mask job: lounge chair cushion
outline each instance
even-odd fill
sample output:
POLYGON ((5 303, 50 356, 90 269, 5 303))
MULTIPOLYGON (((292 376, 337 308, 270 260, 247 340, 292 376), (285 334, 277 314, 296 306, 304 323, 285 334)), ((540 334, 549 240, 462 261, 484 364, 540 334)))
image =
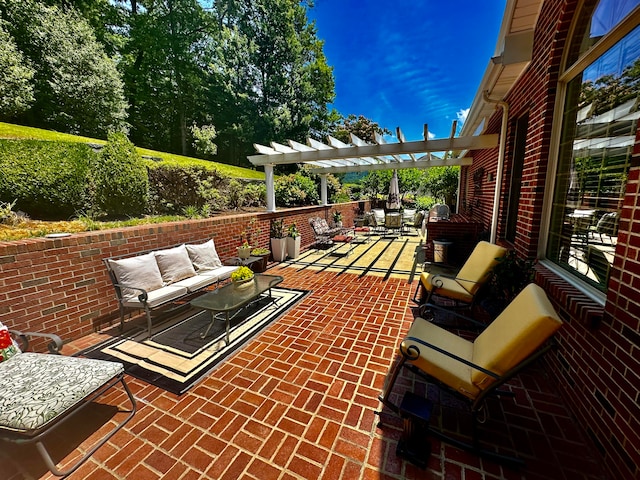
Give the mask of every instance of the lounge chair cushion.
MULTIPOLYGON (((532 283, 526 287, 484 331, 474 340, 473 357, 474 363, 500 375, 504 374, 532 353, 550 337, 563 324, 541 287, 532 283), (522 314, 527 311, 527 315, 522 314)), ((494 381, 491 377, 477 370, 473 370, 471 378, 473 384, 483 389, 494 381)))
POLYGON ((181 245, 177 247, 156 251, 154 254, 165 285, 171 284, 186 278, 193 277, 196 273, 188 253, 185 245, 181 245))
POLYGON ((476 246, 466 262, 456 276, 458 281, 471 295, 475 295, 481 284, 485 282, 493 269, 503 256, 507 255, 507 250, 503 247, 484 241, 480 241, 476 246))
POLYGON ((213 239, 212 239, 202 244, 196 245, 186 245, 187 252, 196 271, 199 272, 216 269, 223 265, 217 253, 213 239))
POLYGON ((459 282, 455 278, 423 272, 420 278, 422 284, 427 291, 430 292, 435 289, 437 289, 438 294, 454 300, 456 300, 468 303, 473 301, 473 295, 459 282))
MULTIPOLYGON (((109 260, 110 265, 116 277, 118 284, 141 288, 148 292, 161 288, 163 285, 163 280, 154 253, 152 252, 147 254, 116 260, 109 260)), ((123 300, 127 301, 132 299, 136 299, 142 292, 138 290, 124 287, 122 291, 123 300)))
POLYGON ((123 365, 120 363, 89 359, 27 352, 15 356, 9 360, 0 364, 0 428, 20 433, 35 434, 49 423, 72 408, 90 394, 123 371, 123 365))
POLYGON ((471 382, 471 367, 419 343, 409 340, 408 337, 415 337, 423 340, 468 361, 472 361, 473 349, 473 343, 454 334, 428 321, 418 317, 414 321, 405 339, 401 345, 401 351, 407 352, 410 345, 419 349, 419 355, 417 359, 409 361, 421 370, 443 382, 463 395, 474 399, 481 390, 471 382))

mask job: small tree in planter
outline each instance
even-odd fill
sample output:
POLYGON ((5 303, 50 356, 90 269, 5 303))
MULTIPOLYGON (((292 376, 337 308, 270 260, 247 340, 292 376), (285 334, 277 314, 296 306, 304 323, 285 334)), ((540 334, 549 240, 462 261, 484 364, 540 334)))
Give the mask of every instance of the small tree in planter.
POLYGON ((287 255, 286 244, 286 238, 283 221, 282 219, 273 219, 270 224, 270 229, 271 249, 274 261, 281 262, 285 260, 287 255))
POLYGON ((289 257, 293 259, 297 258, 299 256, 301 239, 296 223, 294 223, 288 226, 288 236, 286 240, 287 246, 287 252, 289 257))
POLYGON ((332 214, 334 223, 336 227, 341 228, 342 228, 342 214, 340 211, 336 210, 334 210, 332 214))

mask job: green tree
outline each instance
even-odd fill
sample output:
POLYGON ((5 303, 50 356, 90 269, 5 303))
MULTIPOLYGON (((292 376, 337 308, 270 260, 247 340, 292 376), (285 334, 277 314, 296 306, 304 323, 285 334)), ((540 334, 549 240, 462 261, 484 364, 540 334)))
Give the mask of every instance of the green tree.
POLYGON ((382 135, 392 135, 391 131, 384 127, 379 126, 379 124, 361 115, 356 117, 353 113, 340 119, 332 128, 331 135, 341 141, 346 143, 350 142, 350 133, 367 142, 373 143, 375 133, 382 135))
POLYGON ((458 182, 460 167, 456 166, 446 166, 444 167, 432 167, 428 169, 424 181, 424 186, 437 201, 443 202, 450 207, 454 207, 456 202, 456 194, 458 186, 458 182))
POLYGON ((0 20, 0 119, 4 119, 9 120, 15 115, 27 110, 34 99, 32 80, 34 73, 33 69, 27 64, 12 38, 3 27, 3 22, 0 20))
POLYGON ((215 16, 220 39, 212 65, 215 77, 210 99, 221 107, 215 123, 220 135, 219 147, 222 154, 233 156, 236 162, 245 162, 244 157, 254 152, 252 144, 291 139, 302 141, 313 131, 326 130, 331 114, 327 107, 334 97, 334 78, 323 52, 323 42, 317 38, 315 24, 308 22, 305 5, 293 0, 259 0, 241 3, 234 0, 221 0, 214 3, 212 11, 215 16))
POLYGON ((18 119, 24 124, 60 130, 70 133, 104 137, 107 132, 126 129, 126 103, 123 96, 123 85, 114 61, 107 56, 103 48, 96 40, 91 25, 71 7, 63 10, 55 6, 46 6, 34 0, 0 0, 0 17, 6 21, 5 27, 17 46, 34 70, 33 84, 35 100, 31 108, 18 119))
POLYGON ((190 153, 190 136, 189 125, 210 123, 206 110, 206 84, 212 41, 210 17, 196 0, 131 0, 127 21, 130 36, 122 52, 122 67, 130 106, 131 138, 137 144, 184 154, 190 153))

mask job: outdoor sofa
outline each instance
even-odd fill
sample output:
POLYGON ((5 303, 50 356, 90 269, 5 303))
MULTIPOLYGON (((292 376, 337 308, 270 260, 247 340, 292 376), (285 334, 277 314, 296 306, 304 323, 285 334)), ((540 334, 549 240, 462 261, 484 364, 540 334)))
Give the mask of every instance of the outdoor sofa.
POLYGON ((211 238, 203 243, 183 244, 165 249, 144 251, 134 255, 125 255, 103 259, 115 289, 120 315, 120 328, 123 329, 125 312, 133 309, 144 310, 147 318, 147 335, 151 336, 152 322, 151 311, 171 304, 199 291, 229 278, 232 272, 240 267, 223 265, 217 253, 214 242, 211 238))

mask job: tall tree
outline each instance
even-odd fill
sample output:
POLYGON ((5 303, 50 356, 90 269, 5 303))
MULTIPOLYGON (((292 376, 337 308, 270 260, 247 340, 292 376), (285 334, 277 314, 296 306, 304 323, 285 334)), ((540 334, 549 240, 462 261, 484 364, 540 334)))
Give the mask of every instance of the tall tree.
POLYGON ((214 122, 219 132, 220 153, 232 155, 241 163, 247 154, 253 153, 252 143, 268 143, 273 140, 282 141, 288 138, 303 140, 312 129, 325 129, 331 114, 326 107, 334 98, 334 83, 332 69, 327 65, 323 50, 323 42, 317 39, 315 25, 308 22, 305 4, 294 0, 258 0, 250 2, 240 2, 236 0, 221 0, 214 3, 212 11, 216 18, 221 40, 212 67, 216 74, 210 98, 220 107, 214 122))
POLYGON ((122 66, 130 105, 131 136, 135 143, 185 154, 190 152, 189 127, 194 123, 198 124, 209 123, 204 109, 206 86, 206 69, 210 55, 212 39, 209 18, 197 0, 131 0, 129 14, 129 41, 123 52, 122 66))
POLYGON ((24 58, 10 35, 4 30, 2 22, 0 20, 0 119, 9 120, 14 116, 28 109, 34 99, 33 92, 33 86, 31 82, 34 72, 32 68, 26 64, 24 58))
POLYGON ((115 64, 105 53, 103 47, 97 42, 89 24, 73 9, 62 10, 56 6, 48 6, 33 0, 0 0, 0 18, 6 21, 5 25, 17 47, 28 60, 34 71, 33 83, 35 100, 32 107, 21 116, 21 122, 35 126, 55 129, 71 133, 95 136, 106 136, 107 132, 126 129, 126 105, 123 95, 123 86, 115 64))

